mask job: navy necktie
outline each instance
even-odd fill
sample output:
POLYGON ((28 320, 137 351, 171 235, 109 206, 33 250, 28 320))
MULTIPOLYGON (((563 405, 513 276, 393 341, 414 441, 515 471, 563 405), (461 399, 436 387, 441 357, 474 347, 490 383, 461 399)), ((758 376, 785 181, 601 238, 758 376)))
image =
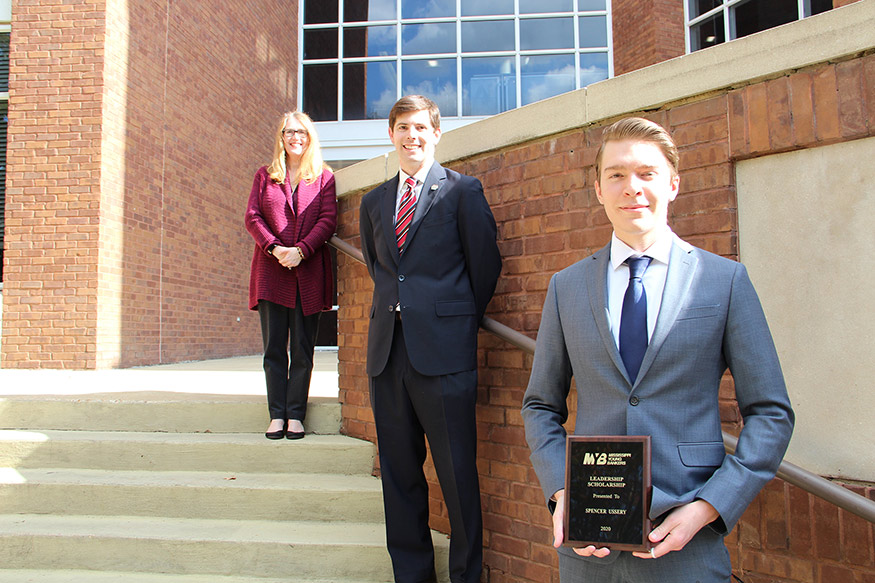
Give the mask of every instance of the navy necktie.
POLYGON ((651 257, 643 256, 641 257, 630 257, 626 261, 630 271, 630 279, 623 301, 620 324, 619 337, 619 348, 620 354, 633 385, 637 377, 648 343, 647 320, 647 304, 645 291, 642 278, 651 261, 651 257))

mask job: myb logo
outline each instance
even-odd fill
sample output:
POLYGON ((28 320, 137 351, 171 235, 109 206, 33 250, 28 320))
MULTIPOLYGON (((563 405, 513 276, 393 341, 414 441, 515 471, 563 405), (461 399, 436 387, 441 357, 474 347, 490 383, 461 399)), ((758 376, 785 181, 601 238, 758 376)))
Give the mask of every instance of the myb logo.
POLYGON ((607 465, 607 453, 601 453, 597 455, 593 453, 587 452, 584 455, 583 465, 607 465))

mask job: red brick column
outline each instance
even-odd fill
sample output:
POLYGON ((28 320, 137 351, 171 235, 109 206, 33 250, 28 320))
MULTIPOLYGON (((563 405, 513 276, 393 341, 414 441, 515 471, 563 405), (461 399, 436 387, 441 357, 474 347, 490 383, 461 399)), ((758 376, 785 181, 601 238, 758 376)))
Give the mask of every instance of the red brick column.
POLYGON ((101 117, 104 57, 105 3, 97 1, 72 3, 53 9, 36 2, 13 2, 10 53, 10 85, 7 169, 3 339, 3 367, 94 367, 96 354, 97 286, 99 243, 101 117))
POLYGON ((619 75, 685 54, 685 29, 683 3, 673 0, 612 0, 612 27, 614 54, 614 74, 619 75))

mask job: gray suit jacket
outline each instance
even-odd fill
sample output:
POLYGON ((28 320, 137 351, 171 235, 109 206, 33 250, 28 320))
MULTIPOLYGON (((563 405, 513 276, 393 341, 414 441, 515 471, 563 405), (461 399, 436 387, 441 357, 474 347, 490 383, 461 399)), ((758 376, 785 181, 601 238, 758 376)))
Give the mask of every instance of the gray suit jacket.
POLYGON ((606 283, 610 245, 553 276, 545 300, 531 375, 522 410, 532 461, 546 498, 564 487, 566 401, 572 376, 577 384, 576 435, 650 435, 652 439, 652 499, 650 515, 654 520, 676 507, 701 498, 712 504, 722 518, 711 527, 728 533, 763 486, 773 477, 790 440, 794 419, 773 341, 757 296, 743 265, 695 248, 688 252, 673 244, 659 316, 635 384, 631 384, 608 325, 606 283), (738 405, 744 422, 736 453, 728 456, 723 447, 718 399, 721 378, 727 366, 734 377, 738 405))

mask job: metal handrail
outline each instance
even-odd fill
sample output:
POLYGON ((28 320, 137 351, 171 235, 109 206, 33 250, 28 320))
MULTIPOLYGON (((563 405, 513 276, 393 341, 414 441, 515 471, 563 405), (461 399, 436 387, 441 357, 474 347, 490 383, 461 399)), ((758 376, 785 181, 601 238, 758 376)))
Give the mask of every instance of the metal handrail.
MULTIPOLYGON (((776 473, 777 477, 870 522, 875 523, 875 502, 807 470, 786 461, 782 461, 776 473)), ((535 353, 535 341, 521 333, 488 317, 484 317, 480 327, 531 355, 535 353)), ((327 243, 364 265, 364 259, 361 251, 335 235, 327 243)), ((738 439, 729 433, 723 432, 723 441, 727 452, 734 454, 738 439)))

